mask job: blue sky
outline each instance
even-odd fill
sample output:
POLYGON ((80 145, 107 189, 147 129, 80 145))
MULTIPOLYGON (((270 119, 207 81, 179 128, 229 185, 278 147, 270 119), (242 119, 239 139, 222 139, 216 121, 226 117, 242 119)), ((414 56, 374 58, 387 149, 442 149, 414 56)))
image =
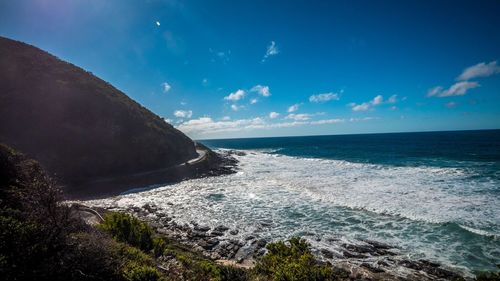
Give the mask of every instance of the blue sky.
POLYGON ((0 0, 0 35, 32 44, 96 74, 192 137, 197 139, 212 138, 331 134, 500 128, 500 52, 500 1, 215 1, 162 1, 82 0, 62 1, 52 0, 14 1, 0 0))

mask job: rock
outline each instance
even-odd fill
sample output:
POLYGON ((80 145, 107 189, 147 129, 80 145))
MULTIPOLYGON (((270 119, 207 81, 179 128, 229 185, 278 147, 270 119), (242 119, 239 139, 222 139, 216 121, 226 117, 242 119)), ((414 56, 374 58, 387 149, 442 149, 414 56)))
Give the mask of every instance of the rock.
POLYGON ((228 152, 230 153, 228 154, 233 154, 239 156, 246 156, 246 153, 242 151, 232 150, 228 152))
POLYGON ((191 231, 191 227, 190 229, 189 225, 186 224, 182 225, 178 225, 178 223, 176 227, 180 230, 184 232, 188 232, 191 231))
POLYGON ((263 248, 260 249, 253 254, 255 255, 253 255, 255 258, 263 256, 266 252, 267 251, 263 248))
POLYGON ((205 232, 197 231, 193 231, 187 234, 189 235, 187 236, 195 238, 197 237, 199 238, 203 238, 207 237, 206 233, 205 232))
POLYGON ((141 207, 150 213, 154 213, 157 209, 156 206, 152 205, 151 205, 148 203, 147 203, 141 207))
POLYGON ((385 246, 381 246, 381 248, 374 247, 374 246, 370 244, 366 245, 343 244, 342 246, 351 252, 354 252, 364 254, 369 254, 373 256, 381 256, 386 255, 393 256, 397 254, 387 250, 385 246))
POLYGON ((246 237, 245 240, 248 241, 256 238, 254 237, 256 236, 250 235, 246 237))
POLYGON ((229 233, 232 235, 236 235, 240 232, 236 229, 232 230, 231 229, 229 233))
POLYGON ((163 226, 159 223, 155 221, 151 221, 147 224, 149 224, 149 226, 156 230, 162 227, 163 226))
POLYGON ((367 258, 367 256, 362 254, 358 254, 352 253, 348 251, 343 251, 342 253, 344 257, 349 258, 367 258))
POLYGON ((220 246, 218 248, 218 252, 220 255, 229 259, 232 259, 236 254, 240 248, 240 246, 236 243, 230 240, 231 241, 227 241, 221 242, 220 246))
POLYGON ((219 244, 219 240, 215 239, 211 238, 213 239, 203 240, 202 240, 197 244, 200 246, 204 249, 207 250, 212 250, 215 246, 219 244))
POLYGON ((420 263, 425 266, 432 267, 440 267, 440 264, 426 260, 421 260, 423 259, 419 260, 420 263))
POLYGON ((258 248, 262 248, 266 246, 267 242, 265 239, 259 239, 258 241, 257 239, 256 246, 258 248))
POLYGON ((214 230, 220 232, 224 232, 228 230, 229 228, 225 226, 221 225, 220 225, 216 227, 215 226, 214 230))
POLYGON ((375 267, 367 263, 362 263, 361 266, 368 269, 368 270, 372 272, 377 273, 385 272, 384 270, 377 267, 375 267))
POLYGON ((222 236, 225 234, 219 231, 213 230, 212 232, 211 230, 211 235, 214 236, 222 236))
POLYGON ((366 245, 360 245, 344 244, 343 247, 352 252, 361 253, 370 253, 370 254, 375 252, 375 248, 372 246, 366 245))
POLYGON ((332 259, 334 256, 333 252, 329 251, 331 250, 325 249, 321 249, 320 251, 325 258, 332 259))
POLYGON ((430 275, 449 280, 460 279, 462 275, 443 268, 442 269, 440 264, 432 262, 425 260, 414 261, 408 260, 401 260, 398 264, 405 267, 419 271, 422 271, 430 275))
POLYGON ((262 227, 270 227, 272 224, 272 222, 270 221, 261 221, 260 224, 262 227))
POLYGON ((390 265, 386 262, 382 260, 378 260, 380 261, 377 261, 377 264, 382 266, 386 266, 386 267, 390 265))
POLYGON ((231 240, 227 240, 227 242, 234 245, 238 247, 238 248, 243 246, 247 243, 245 243, 242 241, 234 239, 229 239, 231 240))
POLYGON ((326 241, 331 243, 332 242, 336 242, 340 240, 340 239, 332 237, 330 237, 326 239, 326 241))
POLYGON ((209 231, 210 229, 211 228, 207 226, 203 226, 195 225, 194 228, 194 230, 205 232, 209 231))
POLYGON ((363 241, 373 246, 374 248, 379 249, 385 249, 385 250, 394 248, 396 248, 392 246, 384 243, 372 240, 365 240, 363 241))

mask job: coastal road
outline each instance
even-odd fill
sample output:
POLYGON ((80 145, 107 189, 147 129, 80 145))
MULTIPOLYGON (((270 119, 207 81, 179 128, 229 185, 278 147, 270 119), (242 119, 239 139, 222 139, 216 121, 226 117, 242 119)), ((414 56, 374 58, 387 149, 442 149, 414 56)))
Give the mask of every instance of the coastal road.
POLYGON ((180 165, 184 165, 189 164, 189 165, 196 164, 200 162, 204 161, 207 155, 207 151, 205 150, 200 149, 196 149, 197 154, 198 152, 198 157, 190 160, 180 165))
POLYGON ((183 163, 168 167, 149 171, 136 173, 123 176, 119 177, 109 177, 98 179, 91 181, 86 184, 91 184, 111 182, 117 179, 122 178, 131 178, 145 176, 160 173, 165 173, 177 167, 182 167, 188 165, 192 165, 200 163, 206 160, 208 155, 207 150, 201 149, 196 149, 198 156, 183 163))

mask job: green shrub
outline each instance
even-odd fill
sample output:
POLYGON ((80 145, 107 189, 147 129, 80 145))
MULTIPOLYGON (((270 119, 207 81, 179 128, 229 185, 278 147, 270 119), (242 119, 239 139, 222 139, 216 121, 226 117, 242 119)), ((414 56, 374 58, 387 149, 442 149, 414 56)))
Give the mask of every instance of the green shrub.
POLYGON ((159 272, 153 267, 135 263, 136 262, 132 262, 128 264, 127 265, 124 270, 124 278, 129 281, 156 281, 161 279, 161 276, 159 272))
POLYGON ((219 266, 214 263, 210 261, 203 260, 203 261, 198 262, 197 267, 200 271, 208 276, 209 276, 212 281, 222 281, 222 275, 219 266))
POLYGON ((125 242, 131 245, 139 248, 145 251, 149 251, 153 249, 154 243, 153 233, 150 227, 136 218, 124 213, 119 213, 113 212, 106 215, 103 222, 98 227, 112 234, 113 238, 121 242, 125 242))
MULTIPOLYGON (((482 272, 478 274, 475 279, 477 281, 500 281, 500 272, 482 272)), ((497 266, 500 268, 500 265, 497 266)))
POLYGON ((144 252, 137 248, 122 244, 120 248, 119 252, 121 259, 127 262, 132 262, 140 264, 152 265, 153 263, 153 259, 148 255, 144 253, 144 252))
POLYGON ((267 244, 268 253, 262 257, 258 259, 254 270, 254 274, 261 277, 265 276, 268 279, 275 281, 309 281, 336 280, 338 279, 330 266, 318 264, 310 250, 310 246, 304 239, 298 238, 292 238, 286 242, 281 241, 274 243, 267 244))
POLYGON ((162 255, 163 255, 167 246, 167 244, 165 240, 162 238, 158 237, 153 239, 153 252, 156 258, 162 255))

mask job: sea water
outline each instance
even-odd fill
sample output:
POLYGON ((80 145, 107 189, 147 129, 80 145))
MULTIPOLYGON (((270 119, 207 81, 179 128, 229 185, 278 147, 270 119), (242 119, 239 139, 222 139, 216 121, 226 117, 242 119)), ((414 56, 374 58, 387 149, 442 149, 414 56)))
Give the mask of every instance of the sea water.
POLYGON ((180 223, 196 222, 210 226, 225 225, 240 231, 236 236, 242 239, 250 235, 256 235, 271 241, 299 235, 308 239, 316 249, 326 248, 335 253, 341 253, 340 245, 369 239, 393 245, 399 249, 397 254, 412 259, 425 259, 438 262, 467 273, 483 270, 495 270, 500 258, 500 130, 324 136, 210 140, 200 141, 213 149, 232 149, 245 152, 236 157, 239 162, 237 173, 231 175, 190 180, 141 192, 96 201, 92 203, 111 206, 141 206, 147 203, 154 203, 180 223))

